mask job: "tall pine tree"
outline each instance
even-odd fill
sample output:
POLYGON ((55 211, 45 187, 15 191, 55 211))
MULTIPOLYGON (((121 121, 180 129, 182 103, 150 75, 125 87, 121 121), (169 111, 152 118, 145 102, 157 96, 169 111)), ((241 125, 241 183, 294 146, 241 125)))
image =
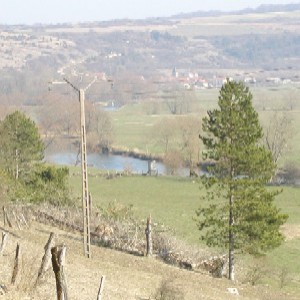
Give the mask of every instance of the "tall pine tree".
POLYGON ((259 123, 258 116, 252 105, 252 95, 247 87, 240 83, 228 80, 221 88, 218 102, 219 108, 208 112, 207 116, 203 118, 203 134, 201 138, 205 147, 204 158, 210 162, 209 172, 210 176, 201 178, 206 190, 205 198, 210 200, 210 204, 205 207, 200 207, 197 212, 198 218, 198 226, 201 232, 201 238, 210 246, 227 247, 229 251, 229 279, 234 280, 235 275, 234 268, 234 255, 237 250, 255 255, 260 254, 281 244, 283 237, 279 230, 281 226, 288 217, 281 213, 274 205, 274 198, 279 192, 271 192, 266 189, 266 185, 272 176, 275 166, 272 160, 272 154, 259 143, 263 135, 262 128, 259 123))

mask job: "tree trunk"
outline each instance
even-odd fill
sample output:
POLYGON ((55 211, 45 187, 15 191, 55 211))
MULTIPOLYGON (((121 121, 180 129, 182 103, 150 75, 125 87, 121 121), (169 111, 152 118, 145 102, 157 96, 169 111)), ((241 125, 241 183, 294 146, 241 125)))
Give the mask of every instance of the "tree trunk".
POLYGON ((18 156, 18 149, 15 150, 16 160, 16 170, 15 179, 18 180, 19 176, 19 171, 18 156))
POLYGON ((234 280, 235 279, 234 266, 234 237, 233 228, 232 228, 234 223, 233 208, 234 197, 232 194, 230 197, 230 201, 229 206, 230 204, 229 219, 229 278, 230 280, 234 280))
POLYGON ((51 248, 52 260, 52 264, 53 270, 55 274, 56 283, 57 295, 57 300, 66 300, 68 299, 67 292, 67 286, 64 271, 64 267, 65 257, 66 247, 64 246, 58 246, 51 248))

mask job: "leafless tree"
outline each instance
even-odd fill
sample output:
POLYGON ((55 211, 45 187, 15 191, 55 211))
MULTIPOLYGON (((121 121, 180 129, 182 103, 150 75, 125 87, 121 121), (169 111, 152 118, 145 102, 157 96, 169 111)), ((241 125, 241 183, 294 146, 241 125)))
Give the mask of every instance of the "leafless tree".
POLYGON ((201 134, 201 124, 202 124, 200 119, 194 116, 182 116, 178 121, 178 129, 180 137, 179 141, 180 145, 180 149, 184 157, 185 161, 187 161, 190 169, 190 174, 194 174, 195 166, 199 163, 200 155, 201 143, 199 137, 200 132, 201 134))
POLYGON ((170 150, 169 152, 165 154, 164 159, 164 163, 166 167, 168 175, 176 175, 178 171, 178 169, 182 168, 184 163, 183 157, 181 152, 177 150, 170 150))
POLYGON ((185 162, 189 166, 191 174, 193 173, 196 166, 199 161, 200 151, 200 142, 199 135, 201 132, 201 121, 198 117, 191 115, 187 115, 183 116, 180 116, 165 118, 155 124, 153 128, 153 133, 154 139, 159 146, 163 149, 165 157, 165 163, 169 165, 172 174, 175 169, 181 166, 185 162))
POLYGON ((101 108, 94 105, 88 104, 86 108, 86 116, 87 132, 88 136, 87 140, 88 142, 88 146, 91 150, 95 150, 99 148, 106 150, 109 149, 113 141, 113 131, 114 133, 112 121, 110 116, 107 112, 102 110, 101 108))
POLYGON ((196 96, 194 90, 190 89, 185 89, 184 87, 177 84, 172 84, 165 88, 165 89, 162 95, 162 98, 165 102, 171 114, 176 115, 180 115, 190 113, 192 108, 191 107, 192 103, 196 100, 196 96))
POLYGON ((277 163, 287 149, 288 143, 291 138, 293 133, 292 126, 292 121, 286 113, 275 112, 271 117, 268 125, 264 128, 264 132, 265 132, 263 141, 265 146, 271 151, 273 158, 274 163, 277 163))
POLYGON ((173 118, 165 118, 155 124, 152 131, 153 137, 157 144, 164 149, 164 153, 166 154, 172 146, 174 143, 176 131, 175 126, 176 128, 176 120, 173 118))

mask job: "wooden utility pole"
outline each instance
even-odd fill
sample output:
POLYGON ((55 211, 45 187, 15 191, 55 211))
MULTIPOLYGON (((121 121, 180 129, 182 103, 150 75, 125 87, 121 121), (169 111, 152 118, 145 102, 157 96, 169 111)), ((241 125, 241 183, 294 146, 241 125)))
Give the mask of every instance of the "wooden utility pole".
POLYGON ((80 105, 80 124, 81 146, 81 157, 82 179, 82 199, 83 221, 84 247, 84 255, 89 258, 91 257, 90 240, 90 212, 89 201, 88 182, 87 161, 86 138, 85 113, 85 91, 90 88, 93 83, 98 79, 95 77, 94 79, 86 88, 82 89, 77 88, 74 84, 71 83, 68 79, 64 78, 64 82, 52 82, 52 84, 58 84, 67 83, 78 93, 80 105))
POLYGON ((89 201, 88 182, 87 163, 86 140, 85 116, 85 90, 81 89, 79 90, 80 112, 80 116, 81 138, 81 156, 82 178, 82 198, 83 216, 84 238, 84 252, 85 256, 89 257, 91 256, 90 247, 90 214, 89 201))
MULTIPOLYGON (((82 198, 83 220, 84 244, 84 254, 87 258, 91 257, 90 236, 90 215, 91 211, 90 202, 91 196, 89 195, 88 186, 87 158, 86 141, 85 111, 85 92, 96 82, 97 78, 96 76, 84 89, 80 89, 70 82, 68 79, 64 78, 63 81, 53 81, 48 83, 53 84, 63 84, 67 83, 78 93, 80 105, 80 123, 81 145, 81 157, 82 179, 82 198)), ((112 82, 110 79, 106 81, 112 82)))

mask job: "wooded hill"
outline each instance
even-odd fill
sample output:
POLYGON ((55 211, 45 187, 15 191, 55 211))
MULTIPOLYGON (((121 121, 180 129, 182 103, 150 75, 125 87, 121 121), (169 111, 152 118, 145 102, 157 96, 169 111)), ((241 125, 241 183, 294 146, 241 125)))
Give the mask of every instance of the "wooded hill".
POLYGON ((223 14, 215 12, 174 16, 169 18, 163 18, 140 20, 120 20, 108 22, 95 22, 80 24, 37 25, 33 26, 1 26, 0 94, 8 97, 22 93, 23 101, 31 102, 47 89, 47 82, 65 75, 92 74, 105 73, 120 82, 129 77, 134 81, 138 77, 152 80, 171 75, 174 67, 183 72, 196 72, 201 76, 230 76, 242 80, 250 74, 254 77, 264 79, 271 77, 287 78, 298 82, 300 55, 299 23, 300 9, 297 4, 288 6, 264 6, 257 9, 223 14))

